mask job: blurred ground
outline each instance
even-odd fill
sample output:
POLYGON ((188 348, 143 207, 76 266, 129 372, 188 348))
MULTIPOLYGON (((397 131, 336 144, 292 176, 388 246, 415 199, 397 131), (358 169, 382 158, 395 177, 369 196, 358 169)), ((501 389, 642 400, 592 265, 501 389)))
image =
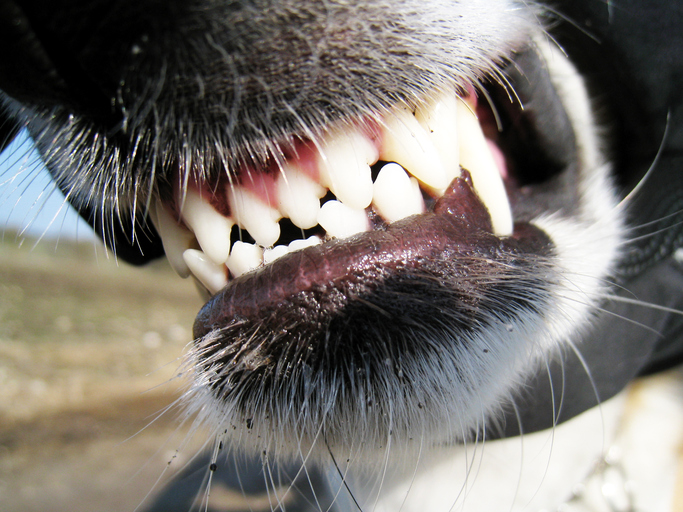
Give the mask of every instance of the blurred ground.
MULTIPOLYGON (((12 235, 6 232, 0 247, 0 512, 65 511, 133 511, 143 502, 157 480, 185 436, 173 412, 152 423, 154 417, 177 398, 182 379, 174 378, 185 346, 191 339, 192 321, 201 304, 192 282, 179 280, 163 262, 139 270, 105 257, 104 250, 91 241, 82 244, 42 242, 35 249, 27 239, 19 248, 12 235)), ((173 469, 182 469, 182 460, 175 460, 173 469)))

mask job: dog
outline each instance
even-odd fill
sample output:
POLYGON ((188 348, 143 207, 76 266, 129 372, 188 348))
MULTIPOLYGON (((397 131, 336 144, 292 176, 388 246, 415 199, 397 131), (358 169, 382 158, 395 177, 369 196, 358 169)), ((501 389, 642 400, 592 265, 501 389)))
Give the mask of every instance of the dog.
POLYGON ((9 141, 21 127, 27 129, 52 176, 69 201, 121 259, 137 265, 165 255, 180 276, 193 278, 207 301, 193 324, 195 340, 182 370, 190 379, 183 406, 212 429, 215 446, 208 469, 210 477, 220 468, 220 451, 255 454, 266 471, 272 509, 293 509, 270 464, 293 464, 297 478, 325 467, 308 503, 312 510, 549 510, 577 503, 576 485, 590 481, 592 466, 603 458, 620 412, 619 393, 638 375, 660 372, 681 362, 680 310, 681 164, 676 152, 680 138, 681 3, 483 0, 310 1, 104 1, 2 2, 0 78, 0 140, 9 141))

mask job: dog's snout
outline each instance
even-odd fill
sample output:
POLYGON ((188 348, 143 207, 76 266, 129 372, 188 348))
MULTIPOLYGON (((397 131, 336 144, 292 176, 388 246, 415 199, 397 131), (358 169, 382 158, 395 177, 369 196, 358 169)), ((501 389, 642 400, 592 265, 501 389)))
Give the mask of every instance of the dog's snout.
POLYGON ((390 10, 381 2, 224 2, 75 2, 57 1, 49 4, 29 0, 4 3, 3 33, 4 51, 0 87, 9 97, 36 108, 63 109, 94 125, 94 129, 116 144, 133 146, 139 130, 163 132, 165 137, 177 138, 190 127, 197 135, 195 141, 217 139, 233 148, 245 145, 259 148, 261 141, 319 129, 333 121, 385 111, 400 100, 410 100, 432 88, 457 85, 463 88, 486 73, 503 52, 499 42, 513 45, 522 38, 515 24, 500 24, 503 33, 494 35, 477 25, 478 8, 466 2, 445 3, 434 12, 423 13, 418 1, 403 0, 390 10))

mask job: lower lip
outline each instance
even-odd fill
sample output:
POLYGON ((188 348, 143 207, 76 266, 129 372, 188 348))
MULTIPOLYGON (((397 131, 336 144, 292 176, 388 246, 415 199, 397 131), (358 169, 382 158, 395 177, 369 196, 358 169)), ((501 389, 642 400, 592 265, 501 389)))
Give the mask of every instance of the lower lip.
MULTIPOLYGON (((393 273, 420 267, 426 262, 455 261, 460 257, 475 256, 495 259, 499 250, 546 253, 547 239, 534 227, 530 231, 522 226, 510 237, 499 238, 492 234, 490 218, 487 210, 473 190, 468 173, 464 170, 463 177, 455 179, 445 195, 437 203, 434 211, 393 223, 385 229, 361 233, 343 240, 335 240, 283 256, 267 266, 234 279, 202 308, 194 323, 194 336, 199 339, 212 331, 244 319, 257 321, 265 315, 269 316, 300 294, 324 288, 337 290, 345 297, 371 291, 393 273)), ((344 304, 332 304, 325 307, 340 308, 344 304)))

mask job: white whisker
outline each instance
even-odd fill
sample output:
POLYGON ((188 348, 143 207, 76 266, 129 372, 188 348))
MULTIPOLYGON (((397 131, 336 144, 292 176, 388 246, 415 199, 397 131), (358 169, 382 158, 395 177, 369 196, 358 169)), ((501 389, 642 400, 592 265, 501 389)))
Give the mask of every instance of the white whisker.
POLYGON ((670 109, 667 113, 665 128, 656 154, 650 166, 644 175, 633 189, 620 201, 616 207, 618 209, 623 209, 629 205, 640 192, 653 174, 662 156, 669 133, 671 117, 671 113, 670 109))

